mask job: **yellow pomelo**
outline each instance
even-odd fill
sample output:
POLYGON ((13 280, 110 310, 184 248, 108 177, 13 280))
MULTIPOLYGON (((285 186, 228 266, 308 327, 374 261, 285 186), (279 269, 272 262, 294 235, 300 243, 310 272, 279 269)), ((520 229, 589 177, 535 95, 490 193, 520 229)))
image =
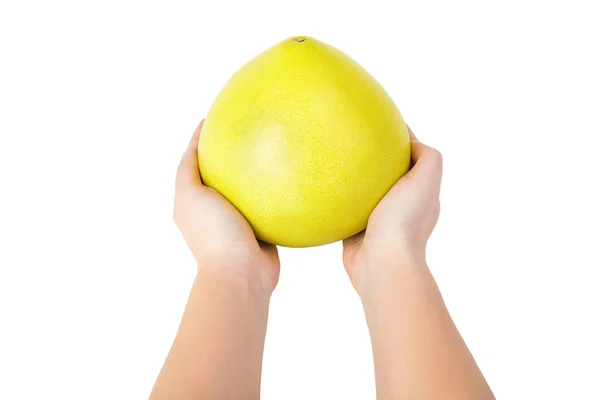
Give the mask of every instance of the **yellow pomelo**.
POLYGON ((292 37, 274 46, 247 63, 230 78, 210 108, 203 126, 198 149, 199 167, 204 183, 218 191, 234 205, 250 223, 257 237, 266 242, 289 247, 307 247, 331 243, 351 236, 363 230, 373 209, 392 186, 410 167, 410 141, 407 128, 399 111, 392 100, 378 82, 351 58, 336 48, 309 37, 292 37))

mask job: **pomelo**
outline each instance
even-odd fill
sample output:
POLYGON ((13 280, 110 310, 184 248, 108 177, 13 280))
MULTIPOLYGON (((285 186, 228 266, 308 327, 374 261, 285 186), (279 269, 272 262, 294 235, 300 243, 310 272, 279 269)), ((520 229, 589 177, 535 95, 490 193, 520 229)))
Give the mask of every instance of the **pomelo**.
POLYGON ((378 82, 356 62, 338 49, 310 37, 294 37, 285 40, 267 50, 246 64, 233 75, 220 92, 207 114, 199 141, 198 158, 203 183, 219 192, 234 205, 249 222, 258 238, 269 243, 290 247, 306 247, 326 244, 349 237, 363 230, 373 209, 394 183, 408 171, 410 163, 410 138, 401 114, 390 97, 378 82))

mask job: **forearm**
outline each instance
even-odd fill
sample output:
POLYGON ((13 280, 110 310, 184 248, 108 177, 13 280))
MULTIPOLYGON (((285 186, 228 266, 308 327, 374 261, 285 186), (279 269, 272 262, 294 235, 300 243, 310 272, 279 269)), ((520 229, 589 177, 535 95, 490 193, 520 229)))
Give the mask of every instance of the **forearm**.
POLYGON ((371 259, 369 268, 377 272, 369 274, 369 279, 361 289, 361 295, 371 336, 374 356, 378 398, 382 400, 395 399, 415 399, 434 400, 441 399, 482 400, 494 398, 484 378, 450 317, 438 288, 424 260, 404 256, 400 259, 371 259))
POLYGON ((192 289, 176 338, 151 395, 151 400, 174 399, 182 400, 193 399, 259 399, 260 376, 270 294, 260 282, 242 276, 231 266, 224 265, 200 268, 192 289))

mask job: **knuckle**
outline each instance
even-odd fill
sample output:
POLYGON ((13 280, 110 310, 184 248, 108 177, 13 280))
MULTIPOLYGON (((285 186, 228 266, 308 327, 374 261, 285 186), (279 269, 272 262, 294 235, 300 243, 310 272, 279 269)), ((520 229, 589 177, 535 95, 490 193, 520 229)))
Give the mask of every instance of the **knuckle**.
POLYGON ((438 150, 434 148, 431 148, 430 153, 430 158, 434 161, 441 167, 443 164, 443 158, 442 153, 438 150))
POLYGON ((434 148, 432 148, 432 157, 433 157, 437 160, 441 162, 443 161, 443 157, 440 151, 434 148))

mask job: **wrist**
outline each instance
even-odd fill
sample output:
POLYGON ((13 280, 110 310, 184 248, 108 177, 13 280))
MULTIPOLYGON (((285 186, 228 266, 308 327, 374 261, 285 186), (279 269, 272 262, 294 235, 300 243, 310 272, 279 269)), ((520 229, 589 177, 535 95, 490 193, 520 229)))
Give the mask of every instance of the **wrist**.
POLYGON ((398 243, 393 246, 374 246, 365 251, 362 258, 361 277, 356 289, 362 300, 369 298, 378 293, 384 294, 387 290, 393 291, 398 282, 406 281, 423 275, 423 273, 428 273, 428 268, 425 257, 425 250, 408 243, 398 243))
POLYGON ((216 285, 233 290, 244 296, 259 299, 269 299, 274 289, 272 281, 259 261, 245 256, 239 255, 215 253, 204 257, 198 261, 198 265, 197 278, 209 280, 216 285))

